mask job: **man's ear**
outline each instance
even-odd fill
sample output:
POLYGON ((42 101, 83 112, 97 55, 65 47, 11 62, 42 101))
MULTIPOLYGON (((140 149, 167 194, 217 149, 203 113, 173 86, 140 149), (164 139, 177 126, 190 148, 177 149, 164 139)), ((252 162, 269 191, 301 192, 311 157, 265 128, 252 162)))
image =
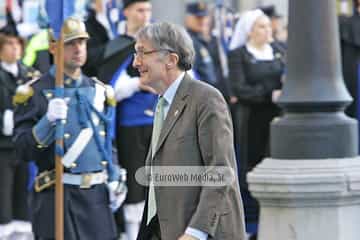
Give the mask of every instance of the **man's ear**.
POLYGON ((168 69, 172 69, 178 65, 179 60, 179 56, 175 53, 170 53, 169 55, 169 59, 166 65, 167 70, 168 69))
POLYGON ((131 6, 126 7, 128 8, 123 9, 123 15, 127 18, 128 18, 129 12, 129 8, 133 7, 131 6))

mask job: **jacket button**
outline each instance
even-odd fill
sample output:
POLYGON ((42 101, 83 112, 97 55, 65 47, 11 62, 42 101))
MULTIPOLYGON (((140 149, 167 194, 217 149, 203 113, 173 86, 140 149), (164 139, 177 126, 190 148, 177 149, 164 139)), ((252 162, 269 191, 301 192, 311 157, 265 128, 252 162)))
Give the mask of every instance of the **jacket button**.
POLYGON ((104 167, 105 166, 109 163, 106 161, 101 161, 101 163, 104 167))
POLYGON ((45 183, 49 183, 50 181, 50 177, 48 176, 47 175, 44 179, 45 183))
POLYGON ((65 133, 64 136, 65 139, 68 139, 72 136, 68 133, 65 133))
POLYGON ((77 164, 76 163, 72 163, 71 166, 71 168, 73 168, 77 167, 77 164))

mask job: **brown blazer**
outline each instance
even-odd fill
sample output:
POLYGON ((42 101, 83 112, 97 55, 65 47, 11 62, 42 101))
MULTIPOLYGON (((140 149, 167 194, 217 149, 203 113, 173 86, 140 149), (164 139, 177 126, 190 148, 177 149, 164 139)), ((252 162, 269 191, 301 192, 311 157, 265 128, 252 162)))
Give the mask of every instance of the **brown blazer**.
MULTIPOLYGON (((203 82, 194 80, 186 74, 179 87, 166 118, 158 141, 158 145, 151 164, 157 166, 225 166, 233 168, 235 174, 237 173, 233 142, 233 127, 226 102, 218 90, 203 82)), ((244 215, 243 207, 236 175, 236 180, 230 185, 219 187, 205 187, 197 186, 173 187, 155 186, 157 213, 160 225, 162 240, 175 240, 183 234, 188 226, 200 230, 209 234, 209 239, 228 240, 245 240, 244 215)), ((146 230, 147 202, 146 204, 141 229, 138 239, 146 239, 144 234, 146 230)), ((146 162, 146 166, 150 163, 152 154, 150 149, 146 162)))

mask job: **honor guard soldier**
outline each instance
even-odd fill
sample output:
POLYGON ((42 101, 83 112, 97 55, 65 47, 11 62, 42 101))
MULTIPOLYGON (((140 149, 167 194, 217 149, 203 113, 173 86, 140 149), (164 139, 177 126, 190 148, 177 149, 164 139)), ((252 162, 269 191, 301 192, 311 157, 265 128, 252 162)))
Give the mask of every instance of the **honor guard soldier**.
MULTIPOLYGON (((15 113, 15 140, 17 150, 23 159, 33 158, 38 167, 39 173, 35 181, 34 197, 31 203, 33 215, 33 229, 36 239, 54 239, 54 210, 55 193, 54 189, 55 175, 54 169, 55 163, 55 122, 60 119, 64 127, 64 154, 62 161, 64 168, 63 182, 64 186, 64 239, 69 240, 81 239, 94 240, 105 240, 116 239, 116 230, 112 212, 121 204, 125 197, 126 187, 121 183, 119 170, 111 163, 111 147, 110 124, 116 103, 112 88, 94 79, 89 78, 80 71, 87 58, 86 43, 89 36, 83 22, 74 18, 68 18, 63 25, 64 47, 64 99, 55 97, 55 70, 54 66, 37 81, 19 87, 15 99, 17 106, 15 113)), ((53 55, 56 49, 53 40, 50 44, 50 51, 53 55)))
POLYGON ((20 160, 15 154, 15 146, 12 140, 14 125, 12 99, 18 86, 27 82, 34 78, 38 78, 40 73, 23 65, 19 61, 22 55, 23 49, 23 40, 14 32, 1 30, 0 33, 0 130, 0 209, 0 239, 7 238, 12 232, 16 231, 18 236, 22 232, 21 234, 31 233, 31 225, 29 221, 27 202, 28 163, 20 160))
POLYGON ((209 26, 210 22, 210 18, 209 14, 208 7, 205 2, 195 2, 187 4, 186 9, 186 15, 185 22, 186 28, 191 37, 193 41, 195 52, 195 58, 194 65, 192 69, 195 78, 206 82, 213 86, 217 87, 217 83, 218 85, 216 74, 214 62, 213 58, 211 54, 211 49, 210 43, 205 37, 205 32, 208 31, 209 26))

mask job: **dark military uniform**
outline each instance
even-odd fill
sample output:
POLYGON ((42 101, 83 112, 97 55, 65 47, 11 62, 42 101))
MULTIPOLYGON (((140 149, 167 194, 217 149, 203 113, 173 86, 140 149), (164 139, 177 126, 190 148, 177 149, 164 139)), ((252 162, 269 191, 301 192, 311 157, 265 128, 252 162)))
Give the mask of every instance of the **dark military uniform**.
POLYGON ((225 77, 223 73, 222 63, 221 62, 219 50, 218 39, 214 36, 212 36, 210 40, 207 43, 207 48, 212 58, 214 69, 216 76, 216 87, 223 95, 225 99, 225 100, 229 100, 229 96, 233 96, 233 94, 230 83, 228 77, 225 77))
MULTIPOLYGON (((105 97, 106 87, 99 82, 82 75, 80 79, 65 78, 64 99, 68 101, 68 116, 66 121, 62 121, 64 125, 64 153, 63 162, 65 166, 63 179, 64 185, 64 239, 69 240, 81 239, 94 240, 105 240, 116 239, 116 230, 112 213, 109 204, 108 188, 106 184, 108 172, 110 181, 116 180, 117 176, 111 162, 105 160, 101 150, 108 132, 104 122, 97 113, 105 113, 109 108, 109 104, 113 104, 110 98, 105 97)), ((48 101, 54 97, 54 68, 49 73, 45 74, 41 79, 32 85, 33 95, 19 103, 15 113, 15 136, 16 148, 24 160, 31 156, 38 166, 40 175, 36 178, 34 197, 31 203, 33 214, 33 232, 41 239, 54 239, 54 197, 53 176, 55 148, 55 125, 49 124, 46 116, 48 101)))
MULTIPOLYGON (((196 32, 188 26, 187 30, 192 39, 194 47, 195 53, 194 66, 193 64, 192 70, 195 79, 207 82, 209 84, 215 87, 218 87, 218 80, 216 74, 215 65, 210 49, 212 47, 211 42, 205 39, 202 32, 196 32)), ((186 13, 189 15, 199 17, 204 17, 209 16, 208 5, 202 2, 194 2, 186 4, 186 13)))
POLYGON ((190 35, 193 41, 195 52, 195 59, 193 69, 195 76, 195 78, 204 81, 213 86, 217 87, 217 81, 215 68, 213 60, 209 50, 209 44, 201 35, 201 33, 197 33, 190 30, 187 31, 190 35))
MULTIPOLYGON (((28 164, 18 159, 15 155, 15 148, 14 144, 11 140, 12 136, 5 136, 1 130, 0 133, 0 212, 0 224, 9 223, 12 219, 28 221, 29 220, 26 200, 27 198, 27 188, 28 164)), ((19 73, 16 77, 11 73, 7 71, 0 66, 0 129, 3 129, 3 115, 6 110, 13 110, 12 98, 18 85, 23 84, 37 75, 33 69, 28 68, 21 64, 18 64, 19 73)))

